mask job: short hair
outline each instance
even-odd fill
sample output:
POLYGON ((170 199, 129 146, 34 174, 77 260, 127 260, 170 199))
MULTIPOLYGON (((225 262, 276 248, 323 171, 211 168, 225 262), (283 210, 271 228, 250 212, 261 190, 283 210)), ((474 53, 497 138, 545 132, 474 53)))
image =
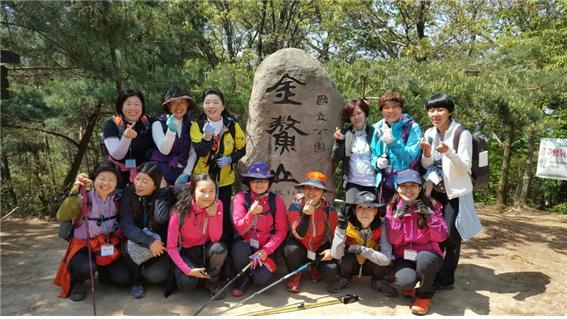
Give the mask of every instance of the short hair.
POLYGON ((119 116, 124 116, 122 110, 124 102, 130 97, 134 96, 138 97, 141 101, 142 105, 142 115, 145 115, 145 104, 144 95, 139 91, 131 89, 127 89, 120 92, 115 103, 115 108, 116 114, 121 115, 119 116))
POLYGON ((448 110, 449 112, 453 113, 454 109, 454 104, 452 100, 447 94, 443 93, 437 93, 430 97, 427 101, 425 106, 427 111, 431 108, 444 108, 448 110))
POLYGON ((122 175, 120 169, 114 163, 107 160, 106 160, 102 162, 90 173, 89 178, 93 181, 95 180, 97 176, 103 172, 108 172, 112 173, 116 176, 117 182, 117 187, 121 185, 122 183, 122 175))
POLYGON ((343 112, 343 121, 348 123, 349 121, 350 123, 350 118, 353 114, 356 107, 357 106, 364 112, 366 117, 368 117, 369 113, 369 107, 367 103, 364 99, 353 99, 345 105, 343 112))
POLYGON ((404 105, 404 100, 402 96, 397 92, 386 92, 379 100, 379 106, 380 112, 384 106, 388 103, 395 103, 403 109, 404 105))

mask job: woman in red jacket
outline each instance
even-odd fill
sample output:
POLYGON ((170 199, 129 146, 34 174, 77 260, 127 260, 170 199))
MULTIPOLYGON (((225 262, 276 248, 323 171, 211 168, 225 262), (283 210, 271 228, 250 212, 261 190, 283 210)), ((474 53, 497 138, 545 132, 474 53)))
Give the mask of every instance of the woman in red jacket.
POLYGON ((425 196, 421 177, 417 171, 411 170, 406 170, 398 173, 397 182, 397 191, 387 208, 386 219, 386 227, 389 239, 393 247, 394 257, 395 281, 394 285, 401 289, 404 296, 415 298, 411 310, 413 314, 426 315, 429 311, 433 294, 432 289, 436 274, 441 268, 443 264, 443 256, 439 244, 447 238, 448 234, 447 225, 443 217, 441 205, 425 196), (419 288, 415 288, 417 281, 421 281, 419 288))
POLYGON ((236 281, 231 294, 236 297, 244 295, 248 283, 251 277, 256 285, 264 285, 268 283, 275 268, 276 251, 285 239, 288 225, 286 215, 286 207, 281 197, 269 191, 273 178, 268 165, 262 162, 255 162, 249 168, 248 173, 241 175, 244 180, 244 184, 248 185, 249 191, 236 194, 233 200, 233 222, 237 238, 234 241, 231 252, 232 258, 236 269, 242 269, 251 261, 255 262, 249 274, 236 281))
POLYGON ((220 241, 223 230, 223 206, 221 201, 216 198, 216 182, 207 174, 199 174, 192 177, 190 185, 185 187, 178 197, 178 201, 174 208, 169 222, 167 244, 167 252, 176 266, 174 272, 178 288, 188 291, 193 290, 197 285, 200 279, 204 280, 205 286, 213 296, 220 290, 219 278, 222 266, 227 256, 226 246, 220 241))
MULTIPOLYGON (((289 207, 287 216, 290 227, 291 235, 284 245, 284 257, 289 271, 297 268, 309 260, 318 260, 310 267, 311 282, 318 282, 321 278, 321 272, 325 281, 330 281, 336 276, 338 268, 336 263, 331 255, 330 247, 338 219, 338 215, 334 207, 324 198, 324 194, 327 190, 326 186, 327 178, 322 172, 313 171, 306 174, 305 181, 295 186, 303 192, 296 195, 295 199, 289 207)), ((300 272, 288 279, 287 287, 289 292, 299 293, 301 278, 300 272)))

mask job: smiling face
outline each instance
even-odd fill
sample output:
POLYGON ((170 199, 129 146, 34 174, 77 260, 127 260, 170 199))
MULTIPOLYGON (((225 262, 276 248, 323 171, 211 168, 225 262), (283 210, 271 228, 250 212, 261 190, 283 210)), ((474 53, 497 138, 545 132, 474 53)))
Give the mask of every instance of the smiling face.
POLYGON ((152 195, 156 188, 156 186, 154 182, 150 176, 148 174, 139 172, 136 176, 134 183, 136 194, 141 197, 152 195))
POLYGON ((354 108, 352 115, 349 118, 350 122, 354 125, 353 126, 356 130, 360 130, 364 127, 366 120, 366 115, 362 109, 357 105, 354 108))
POLYGON ((214 121, 219 121, 222 116, 222 112, 225 108, 220 97, 215 94, 209 94, 205 96, 203 104, 203 110, 209 120, 214 121))
POLYGON ((141 117, 143 110, 142 103, 141 99, 137 96, 131 96, 126 99, 122 105, 122 112, 127 122, 132 123, 137 121, 141 117))
POLYGON ((357 219, 360 223, 363 229, 364 228, 368 228, 373 221, 376 215, 377 215, 378 210, 377 208, 362 204, 360 204, 355 206, 355 214, 357 219))
POLYGON ((250 182, 250 187, 251 191, 257 195, 259 195, 263 194, 267 192, 269 188, 269 180, 267 179, 252 179, 250 182))
POLYGON ((185 99, 177 99, 179 100, 174 100, 169 102, 168 104, 168 108, 170 112, 174 117, 178 119, 182 119, 185 114, 187 113, 188 105, 189 105, 187 100, 185 99))
POLYGON ((105 198, 116 189, 117 183, 117 178, 115 174, 107 171, 103 171, 97 175, 94 181, 94 187, 97 193, 100 197, 105 198))
POLYGON ((324 190, 310 185, 307 185, 303 187, 304 196, 306 201, 312 201, 314 205, 315 204, 318 204, 323 196, 324 194, 324 190))
POLYGON ((198 206, 202 208, 207 208, 211 206, 214 202, 216 198, 216 190, 215 183, 210 180, 201 180, 196 183, 194 194, 193 195, 196 201, 198 206))
POLYGON ((433 125, 441 131, 445 131, 449 126, 450 122, 450 117, 452 113, 447 109, 442 107, 434 108, 433 107, 428 109, 428 116, 433 125))
POLYGON ((403 109, 402 108, 398 103, 386 103, 382 108, 381 112, 384 119, 388 124, 391 124, 399 120, 401 117, 403 109))
POLYGON ((415 200, 417 199, 420 193, 421 189, 421 185, 413 182, 406 182, 408 183, 399 184, 397 188, 400 196, 406 203, 410 204, 415 200))

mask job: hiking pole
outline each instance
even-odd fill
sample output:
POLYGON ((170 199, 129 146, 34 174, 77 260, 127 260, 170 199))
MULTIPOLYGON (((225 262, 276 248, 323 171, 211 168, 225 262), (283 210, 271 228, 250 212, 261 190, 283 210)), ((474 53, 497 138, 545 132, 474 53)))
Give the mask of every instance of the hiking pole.
POLYGON ((283 281, 300 272, 304 270, 308 267, 313 263, 313 261, 309 261, 292 272, 291 272, 264 288, 256 292, 250 296, 246 298, 240 302, 230 307, 226 310, 221 313, 222 314, 244 304, 246 302, 251 299, 267 290, 283 281))
MULTIPOLYGON (((89 212, 85 212, 81 211, 81 215, 84 215, 84 221, 86 224, 86 228, 87 238, 86 242, 88 250, 89 262, 89 271, 90 275, 91 289, 93 304, 93 315, 96 316, 96 295, 94 281, 94 277, 92 263, 92 253, 90 245, 90 240, 89 223, 88 216, 89 212)), ((83 203, 86 203, 88 194, 87 194, 85 186, 81 186, 80 191, 83 203)))
POLYGON ((203 305, 194 313, 194 316, 196 316, 207 306, 219 295, 225 290, 234 282, 245 273, 251 267, 252 263, 253 262, 249 262, 239 273, 224 286, 214 295, 203 305))
POLYGON ((246 316, 254 316, 271 315, 308 309, 316 308, 330 305, 339 304, 347 304, 355 302, 359 300, 359 296, 355 294, 348 294, 339 299, 335 299, 321 302, 310 303, 306 304, 307 303, 302 302, 297 305, 284 306, 278 308, 259 311, 243 314, 246 316))

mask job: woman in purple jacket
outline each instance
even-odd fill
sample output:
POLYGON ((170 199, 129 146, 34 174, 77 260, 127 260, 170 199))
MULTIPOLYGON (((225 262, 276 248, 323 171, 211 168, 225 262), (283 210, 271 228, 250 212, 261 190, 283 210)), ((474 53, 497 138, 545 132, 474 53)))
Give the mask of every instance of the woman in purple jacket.
POLYGON ((448 235, 447 226, 442 214, 442 206, 424 195, 421 177, 418 172, 411 170, 405 170, 398 173, 397 182, 397 191, 387 208, 386 219, 386 226, 389 240, 393 247, 394 256, 395 286, 402 290, 402 296, 416 298, 411 308, 412 313, 418 315, 428 314, 433 294, 432 288, 436 274, 441 268, 443 264, 443 256, 438 244, 445 240, 448 235), (415 288, 417 281, 420 281, 420 288, 415 288))

